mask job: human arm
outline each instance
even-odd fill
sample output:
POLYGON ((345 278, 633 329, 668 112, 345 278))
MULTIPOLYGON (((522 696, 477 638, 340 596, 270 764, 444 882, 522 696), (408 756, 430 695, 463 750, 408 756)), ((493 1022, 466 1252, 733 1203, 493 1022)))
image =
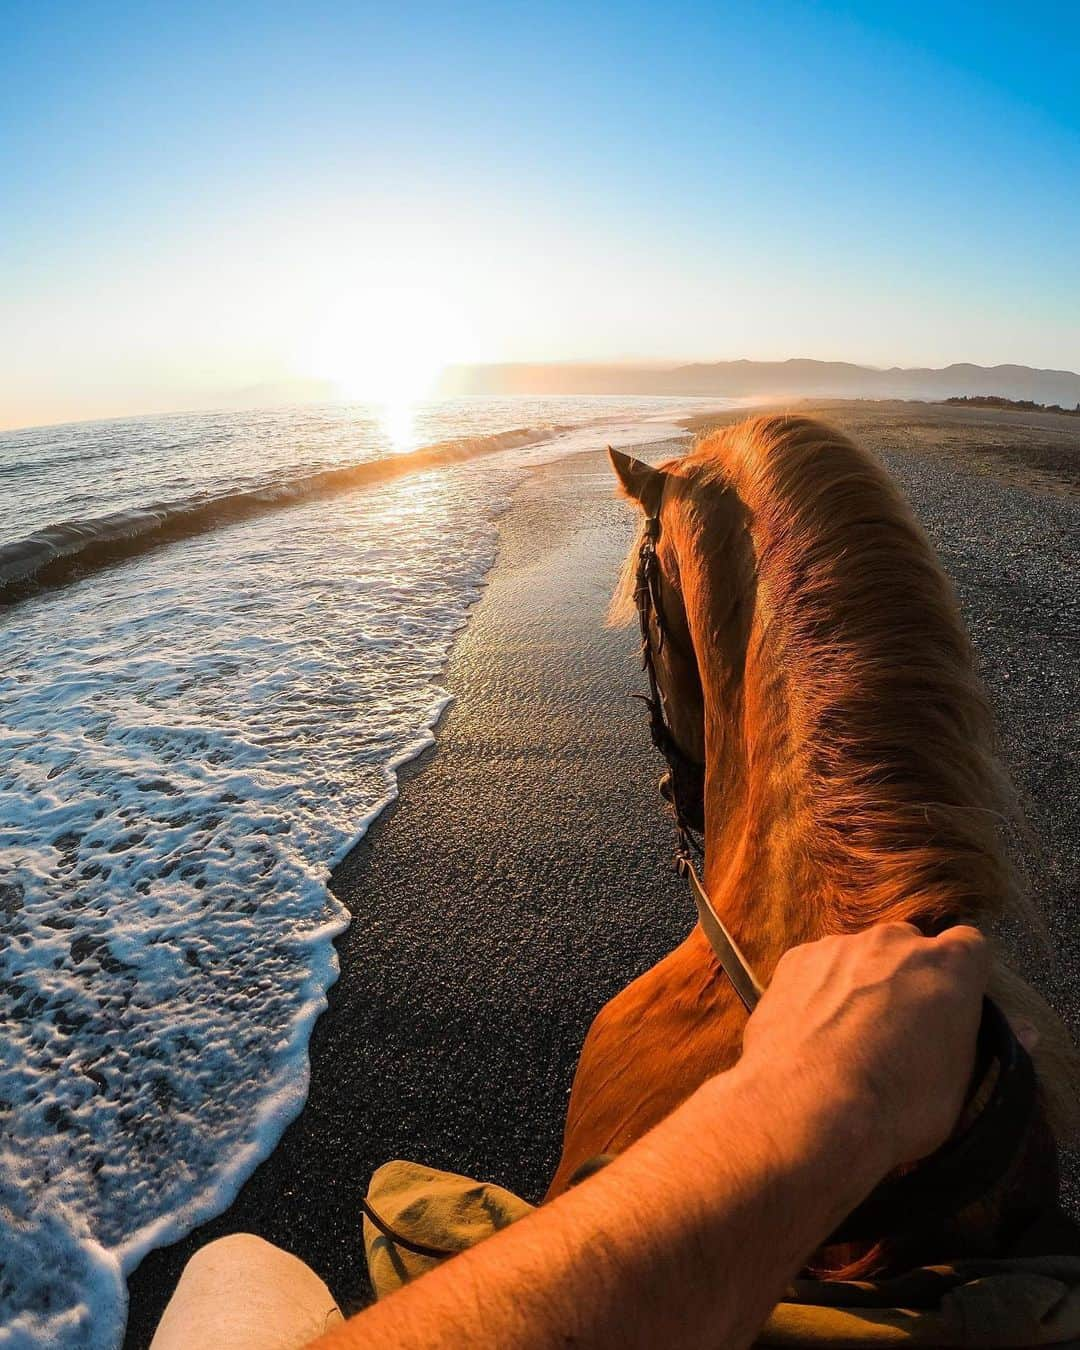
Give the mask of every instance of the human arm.
POLYGON ((318 1350, 353 1350, 376 1344, 418 1350, 436 1347, 677 1346, 740 1347, 749 1345, 786 1284, 811 1253, 894 1165, 928 1154, 945 1139, 959 1112, 970 1071, 988 960, 984 942, 973 929, 959 928, 928 940, 906 925, 884 925, 858 935, 808 944, 785 955, 746 1030, 743 1056, 734 1069, 706 1083, 672 1115, 601 1172, 532 1215, 434 1270, 317 1342, 318 1350))

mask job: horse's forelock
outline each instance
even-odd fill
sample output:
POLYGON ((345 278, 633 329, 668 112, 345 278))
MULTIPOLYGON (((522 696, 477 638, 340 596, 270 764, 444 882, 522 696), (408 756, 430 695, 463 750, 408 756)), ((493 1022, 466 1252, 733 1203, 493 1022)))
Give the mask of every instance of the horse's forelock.
POLYGON ((620 574, 608 606, 606 621, 608 627, 616 628, 629 626, 637 618, 637 608, 635 600, 636 579, 638 556, 641 544, 642 530, 639 526, 632 544, 624 560, 620 574))

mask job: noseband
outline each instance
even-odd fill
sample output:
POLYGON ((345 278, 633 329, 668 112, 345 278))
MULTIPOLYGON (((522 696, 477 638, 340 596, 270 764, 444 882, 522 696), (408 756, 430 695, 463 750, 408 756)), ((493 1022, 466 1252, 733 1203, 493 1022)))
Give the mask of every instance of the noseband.
MULTIPOLYGON (((902 1175, 886 1178, 833 1234, 827 1243, 861 1242, 941 1224, 984 1195, 1005 1176, 1023 1146, 1035 1108, 1036 1082, 1032 1061, 996 1003, 984 997, 968 1103, 983 1083, 992 1082, 986 1102, 965 1129, 954 1134, 939 1150, 902 1175)), ((670 797, 677 836, 676 869, 690 881, 703 930, 720 964, 749 1013, 753 1011, 763 989, 713 906, 695 868, 695 857, 703 854, 705 766, 682 751, 665 716, 654 660, 670 637, 661 598, 662 578, 657 549, 662 524, 657 514, 646 519, 638 557, 634 597, 641 631, 642 666, 649 678, 650 695, 635 695, 647 705, 651 739, 670 769, 670 797)), ((686 658, 697 664, 692 652, 686 658)))

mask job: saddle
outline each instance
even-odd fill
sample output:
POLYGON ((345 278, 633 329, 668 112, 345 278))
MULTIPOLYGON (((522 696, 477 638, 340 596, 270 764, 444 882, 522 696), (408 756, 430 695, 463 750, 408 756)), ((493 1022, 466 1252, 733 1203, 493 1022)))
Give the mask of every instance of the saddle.
MULTIPOLYGON (((993 1259, 974 1259, 917 1268, 887 1279, 850 1281, 801 1278, 793 1282, 765 1324, 756 1343, 760 1346, 872 1348, 896 1344, 1005 1350, 1046 1346, 1080 1347, 1080 1231, 1058 1211, 1045 1215, 1016 1240, 1012 1251, 993 1259)), ((393 1161, 374 1172, 365 1204, 364 1241, 369 1274, 376 1297, 383 1297, 437 1265, 532 1212, 535 1207, 501 1186, 403 1161, 393 1161)))

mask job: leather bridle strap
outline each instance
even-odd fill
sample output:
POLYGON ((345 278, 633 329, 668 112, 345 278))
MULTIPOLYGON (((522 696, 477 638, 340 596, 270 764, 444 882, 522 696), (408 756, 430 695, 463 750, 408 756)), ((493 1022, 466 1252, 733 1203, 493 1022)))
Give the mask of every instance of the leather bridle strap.
POLYGON ((704 765, 684 753, 665 718, 654 659, 670 639, 661 599, 661 572, 656 547, 660 533, 660 518, 654 515, 646 518, 639 550, 634 595, 640 626, 642 667, 647 674, 650 691, 648 695, 634 695, 648 708, 650 737, 670 768, 671 799, 677 835, 676 864, 680 872, 704 853, 703 844, 696 835, 704 826, 704 765), (655 624, 657 638, 654 652, 651 624, 655 624))

